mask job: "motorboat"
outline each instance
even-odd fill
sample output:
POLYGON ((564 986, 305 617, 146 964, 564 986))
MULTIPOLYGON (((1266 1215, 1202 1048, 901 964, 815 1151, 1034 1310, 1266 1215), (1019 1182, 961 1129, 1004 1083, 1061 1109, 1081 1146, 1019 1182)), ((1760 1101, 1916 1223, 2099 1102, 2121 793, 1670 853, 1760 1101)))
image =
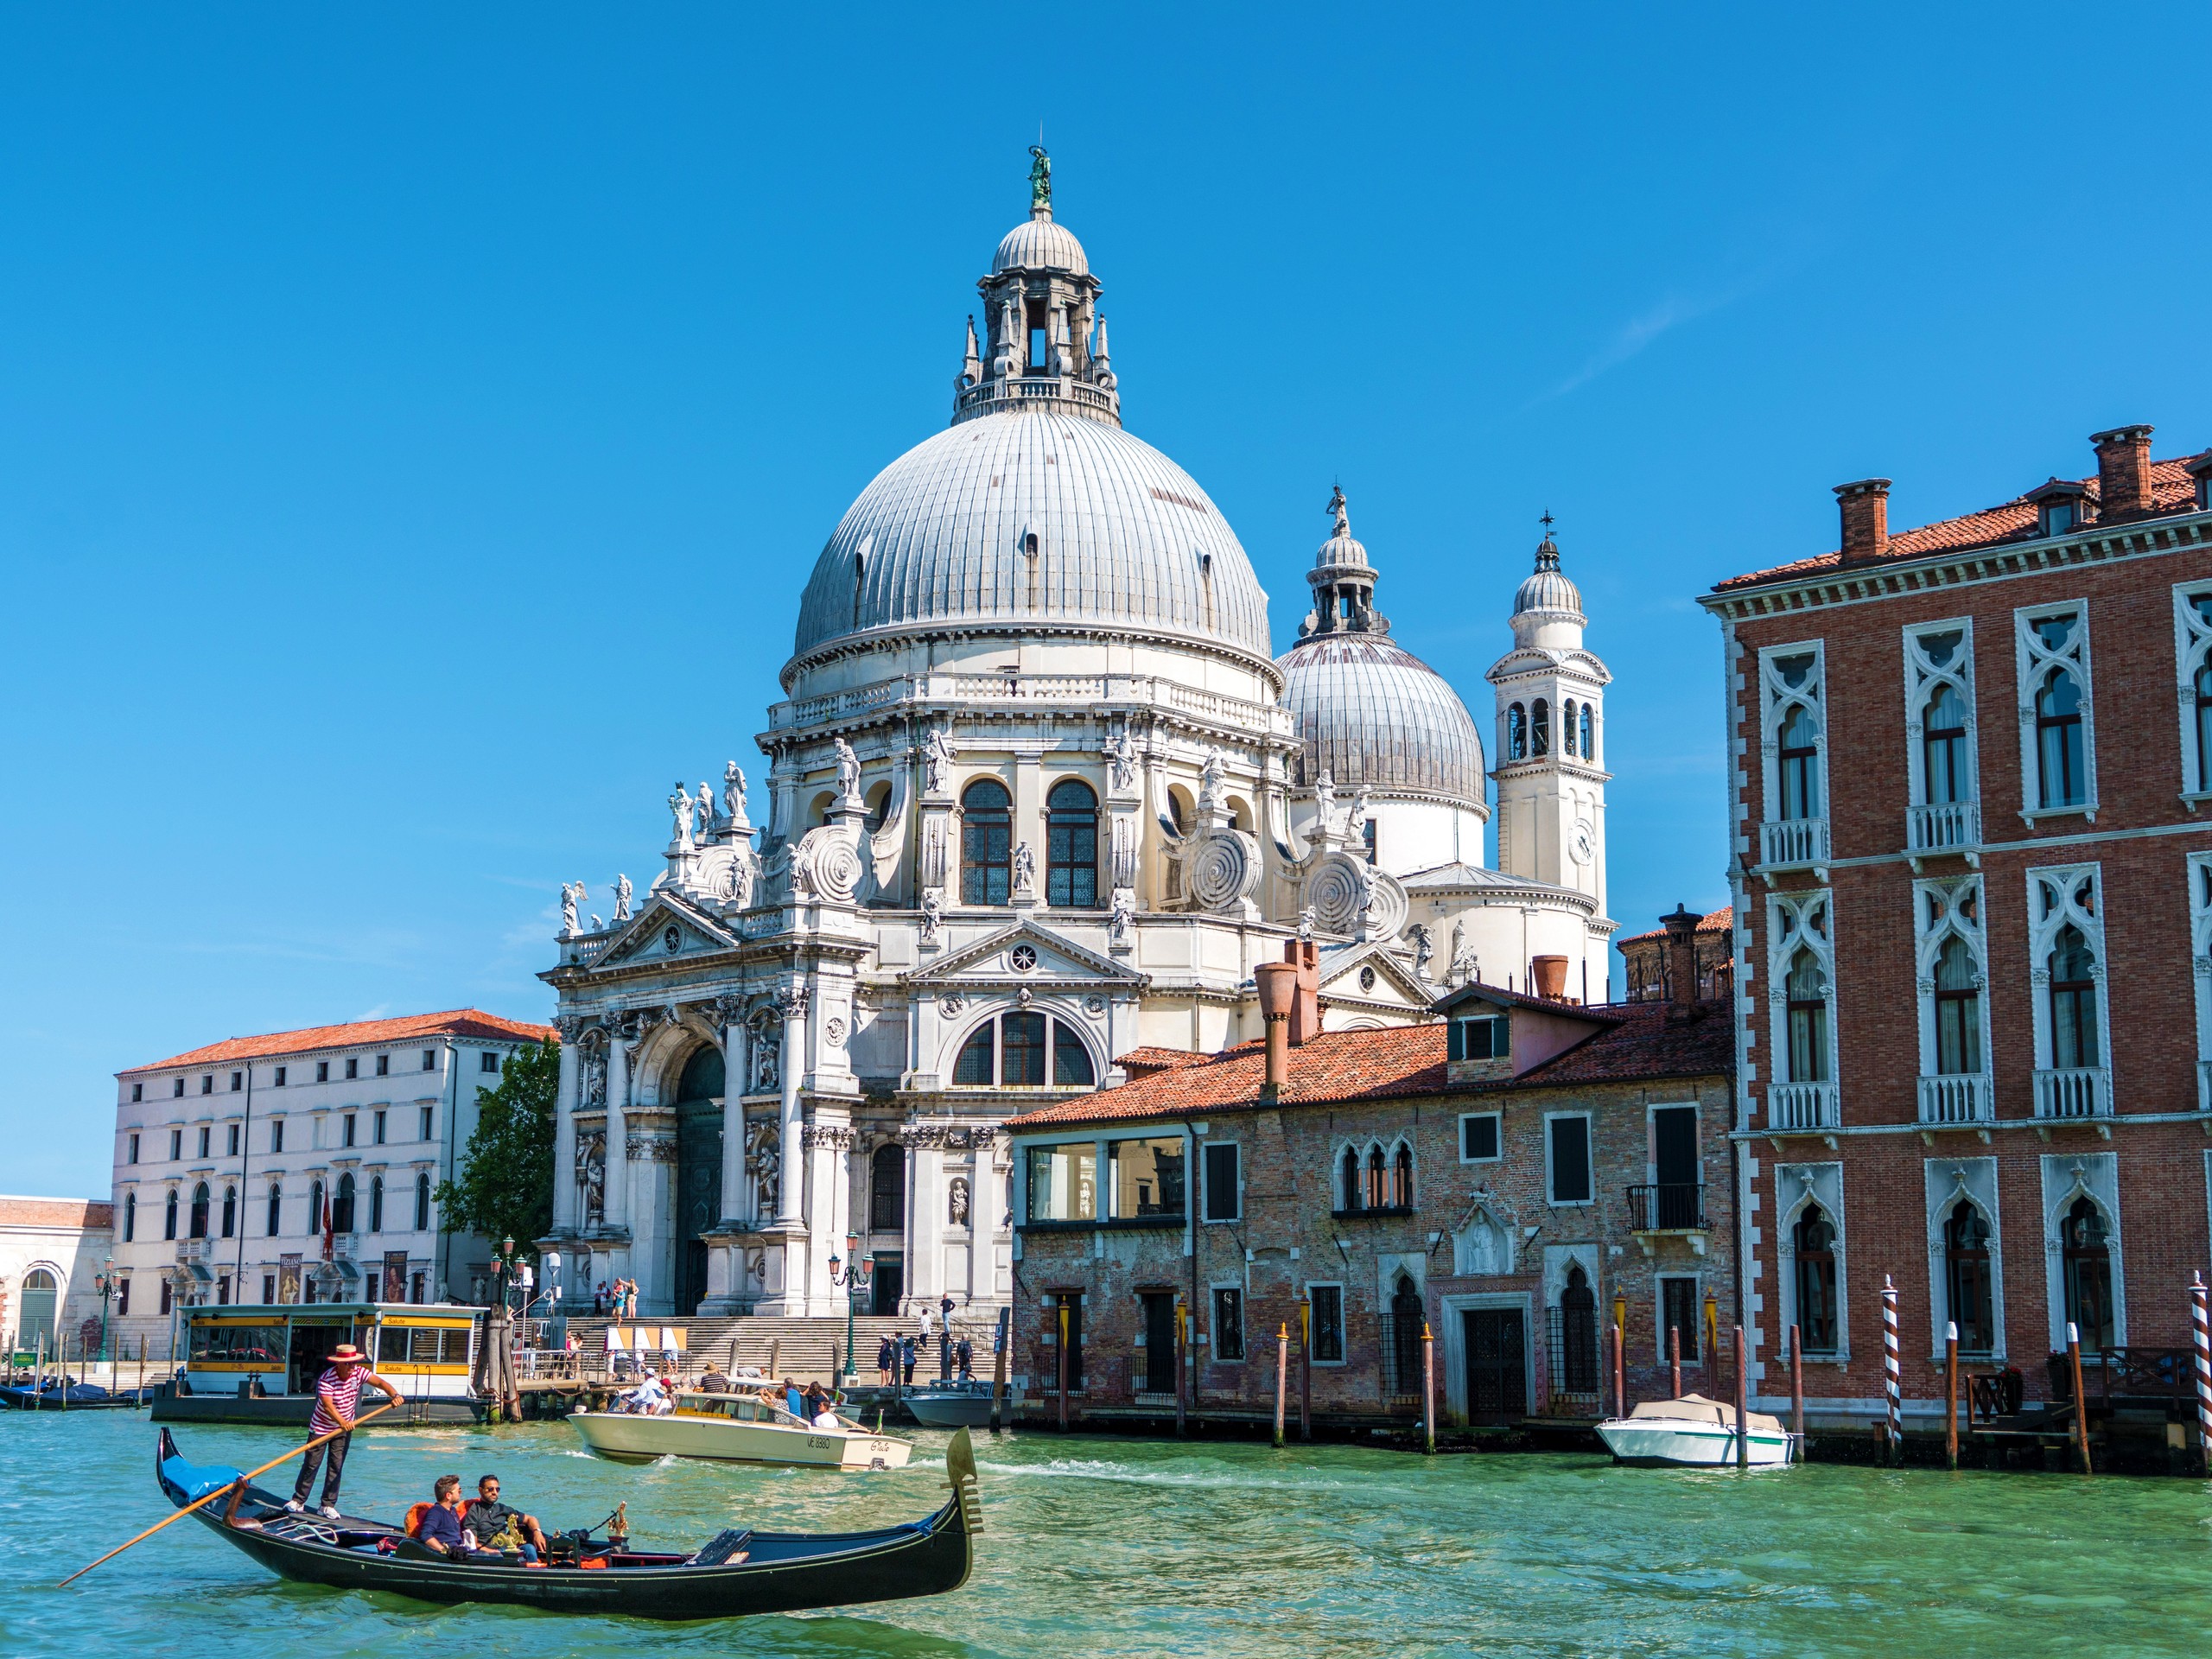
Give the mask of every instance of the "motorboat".
POLYGON ((834 1428, 817 1426, 757 1395, 677 1390, 672 1411, 664 1414, 586 1411, 572 1412, 566 1420, 594 1453, 620 1460, 648 1461, 663 1456, 798 1466, 817 1466, 862 1471, 899 1468, 909 1463, 912 1442, 873 1431, 842 1415, 834 1428))
MULTIPOLYGON (((994 1385, 983 1380, 963 1382, 946 1382, 910 1390, 902 1395, 902 1401, 918 1423, 927 1427, 947 1428, 983 1427, 990 1421, 994 1385)), ((1002 1408, 1010 1412, 1016 1400, 1011 1391, 1005 1397, 1002 1408)))
MULTIPOLYGON (((1618 1463, 1639 1466, 1715 1467, 1735 1465, 1738 1456, 1736 1408, 1693 1393, 1672 1400, 1639 1402, 1626 1417, 1599 1422, 1595 1431, 1618 1463)), ((1746 1412, 1747 1463, 1751 1466, 1779 1466, 1793 1459, 1792 1436, 1777 1417, 1746 1412)))
POLYGON ((165 1427, 158 1442, 156 1479, 178 1509, 230 1487, 230 1493, 194 1511, 193 1517, 261 1564, 286 1579, 340 1589, 385 1592, 435 1603, 501 1602, 556 1612, 692 1619, 828 1608, 945 1593, 961 1587, 969 1575, 981 1516, 974 1457, 966 1434, 956 1436, 945 1456, 951 1494, 937 1513, 917 1522, 865 1532, 806 1534, 727 1529, 695 1550, 638 1550, 626 1535, 594 1539, 586 1529, 549 1538, 549 1560, 530 1565, 505 1554, 455 1560, 418 1542, 404 1527, 365 1518, 289 1513, 280 1494, 246 1483, 239 1470, 187 1463, 165 1427))

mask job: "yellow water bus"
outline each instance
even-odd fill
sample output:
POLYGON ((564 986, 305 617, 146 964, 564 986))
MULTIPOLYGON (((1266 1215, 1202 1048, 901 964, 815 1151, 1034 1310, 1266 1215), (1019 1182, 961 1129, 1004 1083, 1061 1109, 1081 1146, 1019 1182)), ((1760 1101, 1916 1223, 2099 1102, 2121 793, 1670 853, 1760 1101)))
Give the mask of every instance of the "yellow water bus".
POLYGON ((470 1422, 477 1414, 469 1387, 486 1308, 479 1306, 359 1302, 203 1306, 186 1310, 187 1345, 181 1378, 165 1387, 152 1404, 156 1421, 304 1422, 312 1409, 314 1390, 331 1350, 350 1342, 371 1357, 372 1369, 403 1392, 408 1405, 381 1421, 470 1422))

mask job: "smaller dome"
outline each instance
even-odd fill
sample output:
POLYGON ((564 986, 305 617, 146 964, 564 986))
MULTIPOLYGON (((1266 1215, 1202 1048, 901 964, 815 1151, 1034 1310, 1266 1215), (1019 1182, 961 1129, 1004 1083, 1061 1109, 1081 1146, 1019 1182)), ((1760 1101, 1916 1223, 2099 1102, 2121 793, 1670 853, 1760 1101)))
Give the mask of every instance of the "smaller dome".
POLYGON ((1516 617, 1533 613, 1555 613, 1571 615, 1580 620, 1583 615, 1578 587, 1560 571, 1559 549, 1548 533, 1537 550, 1535 570, 1516 590, 1513 615, 1516 617))
POLYGON ((1365 546, 1346 531, 1332 536, 1320 546, 1315 556, 1314 563, 1317 569, 1348 566, 1370 568, 1365 546))
POLYGON ((1304 746, 1292 766, 1294 788, 1310 789, 1325 769, 1340 793, 1366 787, 1379 792, 1407 791, 1439 796, 1482 812, 1485 798, 1482 741, 1461 698, 1435 671, 1389 639, 1373 632, 1340 632, 1309 637, 1277 660, 1286 677, 1282 704, 1293 715, 1304 746))
POLYGON ((1061 270, 1084 276, 1090 274, 1084 249, 1072 233, 1052 220, 1049 207, 1036 209, 1030 219, 1007 232, 998 245, 989 270, 994 276, 1009 270, 1061 270))

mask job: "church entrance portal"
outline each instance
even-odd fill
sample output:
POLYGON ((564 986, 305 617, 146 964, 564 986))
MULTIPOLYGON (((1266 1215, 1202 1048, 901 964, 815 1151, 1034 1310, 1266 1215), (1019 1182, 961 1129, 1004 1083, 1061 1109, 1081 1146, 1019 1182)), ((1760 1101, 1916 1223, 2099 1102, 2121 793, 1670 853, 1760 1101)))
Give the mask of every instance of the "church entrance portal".
POLYGON ((719 1219, 722 1145, 723 1056, 716 1048, 704 1046, 687 1063, 677 1093, 677 1128, 675 1307, 680 1314, 692 1315, 708 1294, 708 1248, 702 1235, 713 1230, 719 1219))

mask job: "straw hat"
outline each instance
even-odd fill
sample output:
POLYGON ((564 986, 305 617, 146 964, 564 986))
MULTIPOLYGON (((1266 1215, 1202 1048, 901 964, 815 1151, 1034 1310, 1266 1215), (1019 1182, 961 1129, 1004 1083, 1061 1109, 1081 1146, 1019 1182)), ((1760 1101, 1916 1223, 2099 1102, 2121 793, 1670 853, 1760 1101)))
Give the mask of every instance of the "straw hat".
POLYGON ((352 1343, 338 1344, 327 1357, 330 1364, 361 1363, 365 1362, 365 1356, 352 1343))

